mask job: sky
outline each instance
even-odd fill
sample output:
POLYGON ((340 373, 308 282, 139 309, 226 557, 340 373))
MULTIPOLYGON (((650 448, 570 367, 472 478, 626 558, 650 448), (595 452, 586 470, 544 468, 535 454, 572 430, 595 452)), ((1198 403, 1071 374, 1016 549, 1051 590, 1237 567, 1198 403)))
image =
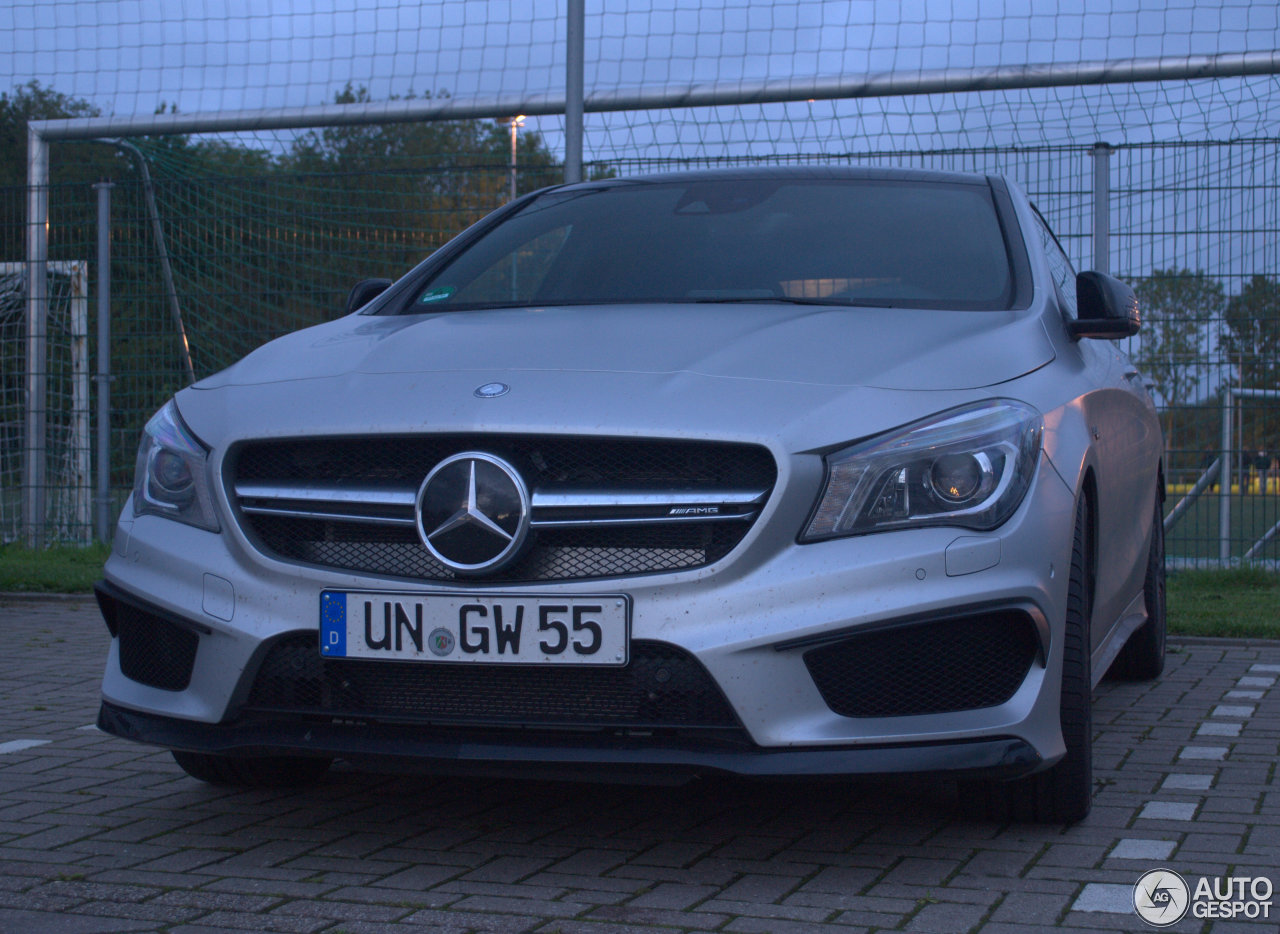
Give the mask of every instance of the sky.
MULTIPOLYGON (((368 89, 373 98, 444 93, 461 98, 564 93, 564 0, 0 0, 0 90, 33 80, 94 104, 106 115, 150 114, 163 104, 189 114, 325 104, 347 84, 368 89)), ((1280 49, 1280 3, 1270 0, 1080 0, 1070 5, 1031 0, 595 0, 586 4, 586 92, 816 76, 824 77, 1029 64, 1068 65, 1080 62, 1280 49)), ((588 158, 670 154, 704 155, 748 149, 844 151, 851 147, 938 146, 1240 136, 1274 125, 1275 77, 1170 85, 930 96, 882 101, 822 102, 649 114, 588 115, 588 158)), ((532 125, 558 141, 559 118, 539 118, 532 125)))
MULTIPOLYGON (((0 91, 34 80, 118 116, 153 114, 161 105, 189 114, 326 104, 347 85, 368 90, 373 99, 430 94, 459 98, 564 95, 564 0, 0 0, 0 91)), ((1280 50, 1280 1, 1254 0, 872 0, 586 0, 585 65, 586 94, 639 88, 676 89, 701 84, 981 69, 1009 65, 1069 66, 1082 62, 1280 50)), ((919 165, 1011 173, 1043 202, 1076 259, 1088 261, 1090 217, 1079 194, 1091 190, 1088 154, 1060 157, 1043 147, 1271 138, 1280 122, 1280 77, 1267 77, 868 99, 587 114, 584 157, 633 170, 648 160, 867 153, 979 152, 914 157, 919 165)), ((1230 236, 1144 238, 1116 246, 1118 266, 1146 269, 1176 264, 1230 269, 1237 278, 1274 264, 1273 223, 1259 219, 1273 201, 1241 168, 1213 154, 1153 151, 1116 167, 1117 185, 1149 193, 1175 178, 1180 190, 1232 192, 1214 201, 1230 236), (1170 253, 1173 243, 1196 243, 1188 255, 1170 253)), ((1144 216, 1112 222, 1116 229, 1184 229, 1194 208, 1168 192, 1117 208, 1144 216)), ((558 154, 563 151, 563 119, 543 115, 527 121, 558 154)), ((238 141, 275 152, 288 147, 289 132, 237 136, 238 141)))

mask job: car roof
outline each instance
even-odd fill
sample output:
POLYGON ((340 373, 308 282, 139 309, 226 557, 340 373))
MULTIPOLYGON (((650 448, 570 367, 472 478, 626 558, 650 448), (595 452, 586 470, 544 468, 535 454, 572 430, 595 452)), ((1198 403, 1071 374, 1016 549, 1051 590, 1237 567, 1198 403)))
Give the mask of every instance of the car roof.
POLYGON ((612 187, 654 183, 684 183, 696 181, 727 180, 882 180, 981 185, 989 184, 988 176, 982 174, 899 167, 836 165, 790 165, 786 166, 743 166, 707 169, 696 169, 637 175, 559 186, 562 190, 567 189, 612 187))

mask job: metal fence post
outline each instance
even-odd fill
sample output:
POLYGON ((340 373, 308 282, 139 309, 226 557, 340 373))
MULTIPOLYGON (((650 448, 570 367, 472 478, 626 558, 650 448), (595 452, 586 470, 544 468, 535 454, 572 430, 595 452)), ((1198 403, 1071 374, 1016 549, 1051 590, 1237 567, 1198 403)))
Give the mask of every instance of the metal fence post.
POLYGON ((582 181, 584 86, 584 0, 568 0, 566 23, 567 60, 565 115, 565 157, 564 170, 565 182, 570 184, 582 181))
POLYGON ((96 485, 95 498, 95 536, 99 541, 108 542, 111 536, 110 491, 110 268, 111 257, 110 236, 110 209, 112 182, 104 181, 94 185, 97 195, 97 372, 95 378, 97 385, 96 485))
POLYGON ((1224 566, 1230 558, 1230 529, 1231 521, 1230 508, 1231 486, 1234 476, 1232 455, 1233 411, 1233 389, 1228 385, 1223 387, 1221 436, 1222 454, 1220 459, 1221 467, 1219 474, 1220 495, 1219 500, 1219 557, 1224 566))
POLYGON ((1093 186, 1093 256, 1092 269, 1104 273, 1110 273, 1109 223, 1110 209, 1110 156, 1113 148, 1105 142, 1097 142, 1090 151, 1094 161, 1093 186))
POLYGON ((32 548, 42 548, 45 542, 47 365, 47 270, 48 248, 47 232, 48 214, 48 142, 35 128, 28 126, 28 215, 27 238, 26 351, 23 525, 26 544, 32 548))

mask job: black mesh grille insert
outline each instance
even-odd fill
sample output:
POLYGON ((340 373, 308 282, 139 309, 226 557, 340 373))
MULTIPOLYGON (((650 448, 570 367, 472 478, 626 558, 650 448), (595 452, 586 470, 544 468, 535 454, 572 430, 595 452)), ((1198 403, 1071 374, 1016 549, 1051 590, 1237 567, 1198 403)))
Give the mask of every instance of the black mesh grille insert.
MULTIPOLYGON (((713 442, 565 437, 451 435, 426 437, 387 437, 251 442, 232 455, 231 484, 240 481, 418 486, 437 461, 465 450, 482 450, 505 458, 519 470, 529 488, 590 489, 667 488, 681 490, 743 488, 771 491, 777 470, 769 450, 755 445, 713 442)), ((593 579, 697 568, 718 561, 736 546, 751 527, 751 521, 706 521, 681 523, 534 529, 522 558, 500 572, 485 576, 486 581, 511 582, 593 579)), ((266 551, 283 559, 389 577, 447 581, 457 576, 425 550, 413 528, 323 519, 244 514, 244 525, 266 551)))
POLYGON ((132 680, 152 687, 173 691, 184 691, 190 683, 199 639, 198 635, 130 604, 116 601, 114 611, 119 643, 119 654, 121 669, 124 675, 132 680))
POLYGON ((675 646, 642 641, 632 643, 630 664, 621 668, 605 668, 366 661, 326 659, 320 655, 316 632, 285 635, 271 647, 259 669, 246 707, 253 709, 440 724, 629 727, 737 727, 737 722, 721 692, 695 658, 675 646))
MULTIPOLYGON (((552 529, 535 532, 536 539, 523 557, 510 567, 484 579, 496 582, 571 580, 650 573, 698 567, 720 559, 739 542, 750 523, 695 523, 657 527, 621 527, 590 529, 552 529)), ((247 517, 264 546, 282 558, 380 575, 431 580, 453 580, 457 576, 426 551, 414 530, 262 515, 247 517)))
POLYGON ((384 481, 409 481, 416 486, 439 460, 464 450, 483 450, 504 457, 520 469, 530 488, 540 485, 622 485, 651 484, 771 487, 776 475, 772 457, 766 449, 754 445, 713 442, 550 436, 443 435, 402 437, 390 436, 248 443, 240 449, 236 470, 238 480, 384 481))
POLYGON ((837 643, 808 650, 803 658, 825 702, 835 713, 851 717, 884 717, 950 712, 994 706, 1009 700, 1024 680, 1037 651, 1033 621, 1022 611, 1011 610, 923 623, 851 636, 837 643))

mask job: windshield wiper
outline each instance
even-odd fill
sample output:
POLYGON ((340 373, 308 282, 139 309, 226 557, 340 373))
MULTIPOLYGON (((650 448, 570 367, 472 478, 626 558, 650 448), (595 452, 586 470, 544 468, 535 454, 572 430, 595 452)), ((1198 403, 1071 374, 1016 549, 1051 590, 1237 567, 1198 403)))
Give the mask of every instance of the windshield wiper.
POLYGON ((789 304, 834 307, 893 307, 891 302, 883 300, 857 300, 846 298, 818 298, 771 295, 767 296, 747 295, 726 295, 689 298, 683 300, 698 303, 743 303, 766 304, 789 304))

